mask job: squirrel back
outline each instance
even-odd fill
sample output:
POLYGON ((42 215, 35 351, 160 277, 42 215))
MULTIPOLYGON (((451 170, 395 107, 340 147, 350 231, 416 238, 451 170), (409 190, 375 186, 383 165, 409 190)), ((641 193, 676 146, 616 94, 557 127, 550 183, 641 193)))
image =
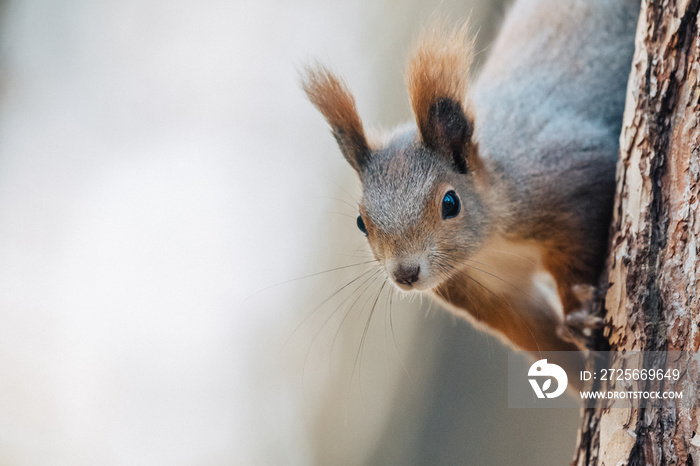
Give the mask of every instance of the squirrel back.
MULTIPOLYGON (((505 229, 521 237, 534 238, 551 243, 550 267, 569 282, 594 283, 604 264, 608 232, 615 187, 615 172, 627 84, 634 47, 634 37, 640 5, 638 0, 575 0, 559 1, 521 0, 514 4, 471 92, 476 124, 475 137, 479 142, 480 155, 492 162, 495 171, 506 180, 509 206, 505 229)), ((569 293, 569 305, 576 304, 569 293)))

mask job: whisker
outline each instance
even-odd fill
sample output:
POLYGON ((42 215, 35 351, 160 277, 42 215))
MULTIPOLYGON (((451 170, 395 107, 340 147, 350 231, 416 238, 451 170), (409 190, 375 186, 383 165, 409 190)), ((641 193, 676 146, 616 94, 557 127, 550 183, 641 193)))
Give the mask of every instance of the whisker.
POLYGON ((323 175, 321 175, 322 178, 336 186, 339 190, 348 195, 356 204, 360 203, 358 198, 354 195, 345 189, 345 187, 333 179, 327 176, 323 175))
POLYGON ((364 312, 365 307, 372 301, 373 296, 371 293, 365 301, 364 301, 361 307, 363 309, 357 316, 355 322, 356 323, 360 322, 360 319, 362 315, 364 312))
MULTIPOLYGON (((351 392, 352 382, 354 375, 355 366, 357 362, 357 357, 356 357, 351 374, 349 382, 349 388, 347 392, 346 403, 345 401, 346 410, 348 409, 350 402, 350 398, 351 392)), ((362 293, 363 295, 376 280, 376 275, 370 284, 362 293)), ((343 322, 340 323, 342 328, 343 323, 350 313, 351 309, 349 309, 343 319, 343 322)), ((363 403, 362 396, 361 385, 359 386, 360 390, 360 400, 361 404, 363 403)), ((362 305, 360 312, 360 316, 363 311, 364 305, 368 303, 369 299, 362 305)), ((339 327, 334 338, 335 339, 341 327, 339 327)), ((356 300, 352 306, 357 302, 357 298, 356 300)), ((364 405, 362 405, 362 406, 364 410, 364 405)))
MULTIPOLYGON (((360 286, 364 285, 366 283, 371 279, 373 280, 361 292, 347 309, 340 324, 337 329, 332 342, 331 349, 330 359, 332 360, 334 349, 335 343, 340 331, 355 305, 371 286, 377 278, 377 274, 381 272, 381 267, 373 272, 360 286)), ((354 291, 356 292, 360 287, 359 287, 354 291)))
MULTIPOLYGON (((502 282, 516 290, 526 296, 534 303, 540 305, 547 305, 546 301, 542 298, 536 298, 531 295, 514 284, 498 275, 494 274, 475 266, 465 263, 466 266, 490 276, 502 282)), ((492 268, 501 271, 497 268, 471 259, 466 259, 466 262, 472 262, 492 268)), ((452 260, 449 256, 438 253, 434 255, 443 259, 452 260)), ((513 277, 518 278, 512 275, 509 275, 513 277)))
MULTIPOLYGON (((528 331, 532 337, 534 342, 538 345, 538 351, 539 349, 539 345, 537 340, 534 334, 531 329, 527 323, 514 309, 512 305, 508 300, 503 297, 498 295, 491 290, 480 282, 467 274, 464 274, 464 276, 470 279, 479 285, 494 296, 496 298, 506 303, 508 307, 513 311, 512 315, 520 319, 522 324, 528 331)), ((508 336, 504 334, 504 336, 510 340, 514 344, 508 336)))
POLYGON ((373 257, 373 255, 371 252, 367 251, 357 250, 359 251, 356 251, 351 254, 343 254, 339 253, 336 255, 343 257, 348 257, 365 259, 368 257, 373 257))
MULTIPOLYGON (((467 273, 462 274, 467 278, 473 281, 491 294, 495 298, 503 302, 512 311, 511 315, 517 318, 528 331, 532 337, 534 342, 538 345, 538 351, 539 347, 538 340, 536 339, 532 330, 523 317, 514 310, 512 303, 503 297, 497 294, 479 281, 467 273)), ((479 270, 478 268, 465 264, 474 269, 479 270)), ((454 268, 448 261, 447 266, 454 268)), ((472 312, 476 312, 476 307, 472 308, 472 312)), ((503 335, 507 338, 510 339, 507 335, 503 335)), ((467 291, 467 287, 462 290, 467 291)), ((533 299, 533 302, 537 303, 537 301, 533 299)))
POLYGON ((389 291, 386 295, 386 299, 384 305, 385 312, 384 317, 384 339, 385 361, 385 365, 387 372, 389 369, 389 357, 387 332, 388 328, 387 321, 387 310, 389 306, 389 301, 391 294, 391 285, 389 291))
POLYGON ((284 349, 296 332, 300 329, 303 324, 307 322, 309 318, 315 314, 323 305, 329 301, 339 293, 345 289, 366 274, 372 271, 371 267, 370 269, 364 271, 354 278, 349 282, 340 288, 335 291, 325 299, 318 305, 308 314, 305 317, 295 328, 291 333, 282 346, 281 352, 284 349))
POLYGON ((336 201, 346 205, 354 211, 358 210, 357 204, 354 205, 347 201, 336 197, 330 196, 318 196, 320 197, 316 197, 316 199, 327 199, 336 201))
POLYGON ((354 264, 351 264, 337 267, 318 272, 300 277, 288 280, 270 285, 255 292, 246 298, 243 302, 246 302, 255 296, 261 293, 270 289, 297 281, 318 276, 324 274, 334 272, 336 271, 359 266, 369 264, 373 262, 378 262, 375 258, 374 260, 366 261, 354 264))
POLYGON ((397 355, 406 375, 410 377, 410 375, 402 358, 401 353, 399 349, 396 341, 393 323, 392 311, 393 307, 393 299, 397 289, 391 286, 389 296, 390 296, 389 309, 388 311, 389 315, 389 319, 392 337, 394 345, 397 355))
POLYGON ((527 281, 528 276, 516 275, 512 273, 506 272, 501 268, 487 263, 478 261, 473 259, 466 259, 469 261, 475 263, 479 265, 496 271, 501 275, 511 277, 517 280, 527 281))
POLYGON ((367 249, 366 247, 366 243, 363 242, 363 244, 359 246, 352 251, 352 254, 363 255, 369 257, 373 260, 379 262, 380 262, 373 252, 372 251, 367 249))
MULTIPOLYGON (((333 316, 336 315, 337 311, 366 283, 370 281, 377 273, 381 271, 381 269, 375 271, 342 300, 333 312, 326 318, 321 326, 317 331, 312 340, 311 344, 307 353, 307 357, 315 341, 320 333, 333 316)), ((360 292, 360 297, 369 287, 368 285, 364 290, 360 292)), ((332 347, 329 362, 329 364, 332 360, 332 347)), ((353 307, 351 305, 350 309, 353 307)))
POLYGON ((529 258, 509 251, 505 251, 487 248, 482 249, 486 252, 493 252, 513 256, 521 259, 534 265, 538 265, 537 262, 529 258))
MULTIPOLYGON (((309 346, 305 356, 302 368, 302 392, 304 392, 304 385, 306 370, 308 363, 308 359, 314 344, 318 336, 329 320, 333 317, 342 304, 361 288, 364 284, 374 276, 375 276, 377 271, 366 279, 352 291, 326 319, 315 334, 309 346)), ((323 304, 329 300, 345 287, 356 281, 367 273, 371 271, 371 268, 354 279, 339 290, 335 292, 315 309, 307 318, 318 310, 323 304)), ((363 295, 367 288, 360 293, 363 295)), ((332 360, 332 352, 330 356, 332 360)), ((298 326, 295 331, 300 327, 298 326)))
MULTIPOLYGON (((520 292, 532 300, 533 303, 542 304, 544 301, 536 299, 528 293, 516 286, 510 282, 495 274, 493 274, 484 270, 469 264, 465 264, 465 265, 492 277, 502 282, 520 292)), ((467 259, 468 262, 472 260, 467 259)))
POLYGON ((345 213, 334 211, 323 211, 324 214, 333 214, 349 218, 354 220, 356 217, 352 215, 345 213))
POLYGON ((365 340, 367 335, 369 326, 377 303, 382 292, 387 282, 386 278, 383 283, 371 308, 366 325, 365 325, 357 355, 354 362, 350 380, 352 384, 352 379, 354 375, 357 364, 359 358, 360 364, 360 368, 358 374, 358 379, 360 394, 360 399, 362 402, 362 387, 361 364, 365 340))

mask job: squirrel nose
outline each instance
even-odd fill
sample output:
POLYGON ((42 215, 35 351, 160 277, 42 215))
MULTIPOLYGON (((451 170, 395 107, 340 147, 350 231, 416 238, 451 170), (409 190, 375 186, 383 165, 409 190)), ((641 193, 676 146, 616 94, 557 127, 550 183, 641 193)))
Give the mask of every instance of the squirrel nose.
POLYGON ((420 266, 418 265, 405 267, 403 266, 398 266, 394 272, 394 276, 396 281, 401 284, 405 285, 410 286, 418 280, 420 271, 420 266))

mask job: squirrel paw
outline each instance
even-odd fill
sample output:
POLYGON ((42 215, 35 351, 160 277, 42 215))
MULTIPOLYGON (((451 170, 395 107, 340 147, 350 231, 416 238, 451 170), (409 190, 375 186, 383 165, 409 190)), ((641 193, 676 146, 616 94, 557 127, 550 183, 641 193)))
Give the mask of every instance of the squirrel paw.
POLYGON ((580 308, 565 315, 564 320, 557 328, 557 335, 561 338, 576 344, 579 348, 584 349, 588 348, 589 341, 595 330, 602 328, 604 324, 604 320, 601 314, 601 307, 599 304, 604 296, 599 289, 591 285, 582 284, 572 286, 573 292, 581 304, 580 308))
POLYGON ((577 284, 572 286, 572 291, 581 304, 590 304, 593 300, 599 294, 596 287, 592 285, 586 284, 577 284))

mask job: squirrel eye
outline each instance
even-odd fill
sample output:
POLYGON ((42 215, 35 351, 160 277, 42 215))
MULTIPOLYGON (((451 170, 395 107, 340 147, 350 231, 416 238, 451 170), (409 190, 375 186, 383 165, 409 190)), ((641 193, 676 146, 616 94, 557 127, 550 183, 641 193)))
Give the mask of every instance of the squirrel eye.
POLYGON ((357 220, 357 225, 360 231, 364 233, 366 236, 368 235, 366 227, 362 218, 361 215, 358 215, 357 220))
POLYGON ((444 196, 442 203, 442 218, 447 219, 456 217, 460 211, 460 202, 458 197, 454 191, 450 189, 444 196))

